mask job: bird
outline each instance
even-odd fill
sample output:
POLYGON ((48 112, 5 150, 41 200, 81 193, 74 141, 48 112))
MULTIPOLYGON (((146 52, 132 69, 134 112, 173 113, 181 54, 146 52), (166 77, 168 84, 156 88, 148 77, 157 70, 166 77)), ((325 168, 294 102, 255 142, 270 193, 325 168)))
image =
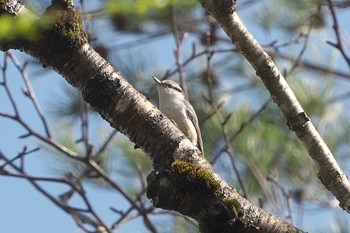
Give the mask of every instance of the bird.
POLYGON ((158 88, 159 102, 159 107, 160 111, 166 115, 169 119, 173 121, 176 125, 189 140, 204 154, 201 132, 199 127, 198 120, 195 110, 186 98, 182 89, 179 84, 174 81, 170 80, 164 80, 162 81, 157 78, 153 76, 153 78, 157 84, 158 88))

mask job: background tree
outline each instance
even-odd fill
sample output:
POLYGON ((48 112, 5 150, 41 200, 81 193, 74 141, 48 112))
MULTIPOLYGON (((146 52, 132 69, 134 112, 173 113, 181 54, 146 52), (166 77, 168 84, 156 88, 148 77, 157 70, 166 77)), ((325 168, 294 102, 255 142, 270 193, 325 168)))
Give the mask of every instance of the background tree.
MULTIPOLYGON (((90 42, 101 55, 111 60, 134 87, 155 99, 155 89, 150 77, 156 74, 164 79, 172 76, 186 86, 187 91, 200 119, 207 158, 221 175, 246 198, 279 216, 295 223, 293 212, 298 212, 299 220, 296 224, 303 229, 301 220, 305 213, 303 208, 312 202, 323 207, 334 206, 333 198, 326 193, 316 177, 317 170, 301 145, 285 125, 285 121, 252 69, 233 47, 214 18, 204 11, 194 2, 158 5, 151 1, 131 3, 110 2, 90 5, 82 1, 76 7, 82 11, 90 42), (139 51, 122 52, 131 47, 141 51, 145 43, 156 44, 155 48, 160 47, 161 42, 167 43, 170 37, 174 38, 173 52, 160 54, 162 59, 173 56, 175 67, 171 61, 165 63, 166 68, 157 67, 153 49, 149 49, 145 59, 140 60, 139 51), (101 26, 115 26, 118 47, 105 42, 112 39, 101 26)), ((141 217, 150 232, 163 231, 154 216, 171 214, 153 208, 145 197, 145 177, 152 169, 150 161, 126 139, 101 122, 75 92, 65 86, 67 102, 55 101, 47 109, 57 113, 49 117, 43 113, 34 94, 27 71, 38 67, 34 62, 19 62, 12 51, 5 54, 2 65, 3 74, 2 89, 7 102, 1 113, 2 117, 19 122, 26 133, 20 135, 22 147, 16 156, 7 155, 1 148, 2 162, 2 175, 20 177, 29 180, 36 188, 73 217, 78 225, 87 232, 106 229, 113 231, 132 218, 141 217), (111 223, 105 221, 95 209, 93 199, 88 198, 86 187, 92 182, 100 186, 106 185, 122 195, 130 207, 125 209, 111 205, 111 210, 120 216, 111 223), (16 90, 11 89, 8 68, 12 63, 18 68, 26 86, 21 93, 33 103, 43 127, 33 126, 26 120, 27 113, 21 113, 19 104, 13 96, 16 90), (33 152, 44 154, 51 154, 62 168, 56 176, 36 176, 26 169, 33 152), (65 184, 65 189, 59 193, 50 191, 42 182, 65 184), (30 135, 39 140, 39 147, 29 140, 30 135), (74 200, 78 196, 84 204, 76 205, 74 200)), ((296 4, 288 1, 267 1, 263 2, 238 2, 238 13, 255 15, 259 12, 256 24, 268 39, 261 37, 261 42, 280 67, 284 67, 283 73, 301 103, 344 169, 347 165, 344 156, 348 150, 349 135, 348 118, 344 112, 348 104, 347 73, 343 71, 348 59, 336 12, 349 6, 344 2, 301 1, 296 4), (329 54, 342 54, 332 58, 341 65, 329 65, 329 54), (269 6, 272 2, 276 3, 273 11, 269 6), (333 34, 338 43, 324 41, 333 41, 333 34)), ((37 35, 28 21, 5 16, 1 18, 2 48, 11 47, 11 43, 18 45, 26 41, 37 40, 37 35)), ((171 212, 175 219, 174 232, 195 230, 196 223, 171 212)))

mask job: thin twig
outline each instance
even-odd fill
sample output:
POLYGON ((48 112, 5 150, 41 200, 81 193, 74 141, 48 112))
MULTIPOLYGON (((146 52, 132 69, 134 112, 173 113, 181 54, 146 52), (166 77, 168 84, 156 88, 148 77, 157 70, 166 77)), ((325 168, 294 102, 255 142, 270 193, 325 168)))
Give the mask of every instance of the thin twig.
POLYGON ((327 0, 328 4, 331 14, 333 21, 333 28, 337 41, 338 42, 334 43, 329 41, 326 42, 329 44, 334 47, 338 49, 347 63, 350 69, 350 59, 347 55, 344 48, 341 38, 339 27, 338 19, 337 19, 333 4, 331 0, 327 0))
MULTIPOLYGON (((66 212, 74 217, 81 212, 86 212, 91 214, 97 221, 99 225, 104 228, 107 232, 111 233, 106 225, 105 225, 92 208, 90 203, 87 198, 85 192, 80 184, 77 186, 75 182, 71 179, 67 179, 47 177, 39 177, 31 176, 25 173, 25 171, 15 165, 9 160, 0 152, 2 159, 17 172, 16 174, 12 173, 1 173, 2 175, 9 176, 26 179, 28 181, 41 193, 45 196, 52 202, 66 212), (61 201, 55 197, 47 191, 41 186, 37 183, 38 181, 45 182, 51 182, 64 184, 69 186, 74 189, 79 193, 81 198, 83 199, 85 204, 87 208, 86 210, 81 209, 73 208, 67 205, 67 203, 61 201)), ((78 225, 83 229, 85 229, 84 225, 77 222, 78 225)))
POLYGON ((185 79, 184 68, 181 56, 181 48, 184 41, 187 37, 188 35, 185 31, 181 36, 180 38, 177 27, 176 8, 175 4, 173 4, 172 7, 172 17, 173 21, 172 25, 173 29, 173 33, 176 44, 176 48, 174 49, 174 53, 178 69, 180 84, 184 93, 186 99, 188 100, 188 94, 187 87, 185 79))
POLYGON ((247 197, 247 192, 239 171, 236 164, 235 159, 235 158, 231 145, 227 131, 226 126, 228 118, 224 120, 215 102, 215 99, 213 93, 213 87, 212 78, 210 74, 210 61, 212 57, 213 54, 210 50, 210 35, 208 31, 207 42, 207 75, 208 87, 209 101, 218 120, 221 124, 222 134, 224 138, 225 142, 225 150, 229 157, 234 171, 239 183, 244 197, 247 197))
POLYGON ((12 107, 14 112, 14 116, 11 117, 15 117, 19 115, 19 110, 18 112, 17 106, 13 97, 11 93, 7 84, 7 63, 9 55, 8 53, 4 53, 4 62, 2 68, 1 67, 3 80, 1 83, 1 84, 4 88, 7 96, 10 102, 11 106, 12 107))
POLYGON ((28 75, 26 71, 26 67, 28 63, 25 63, 22 68, 16 57, 12 53, 8 51, 9 52, 6 52, 13 62, 20 73, 22 77, 26 87, 25 95, 31 100, 37 113, 40 118, 45 130, 46 136, 51 139, 51 136, 47 122, 44 116, 43 112, 37 99, 35 95, 35 93, 30 82, 28 75))

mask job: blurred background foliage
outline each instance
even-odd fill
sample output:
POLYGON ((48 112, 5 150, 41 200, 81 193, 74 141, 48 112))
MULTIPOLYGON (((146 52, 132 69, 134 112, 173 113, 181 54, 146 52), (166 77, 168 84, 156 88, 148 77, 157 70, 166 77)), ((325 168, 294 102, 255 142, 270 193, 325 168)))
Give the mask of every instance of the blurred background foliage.
MULTIPOLYGON (((302 208, 312 203, 312 208, 329 208, 334 206, 332 198, 317 179, 317 169, 300 142, 288 128, 286 121, 273 101, 268 102, 270 95, 245 59, 236 50, 215 21, 196 1, 180 0, 123 0, 101 0, 94 3, 80 1, 76 6, 82 13, 91 44, 123 74, 133 86, 150 98, 157 105, 157 92, 151 76, 179 81, 178 60, 174 53, 175 49, 181 50, 182 74, 186 79, 190 101, 195 108, 200 121, 206 156, 213 164, 216 170, 234 187, 241 192, 245 189, 247 198, 259 205, 288 220, 290 208, 299 214, 296 224, 302 227, 302 218, 309 213, 302 208), (210 93, 223 118, 231 115, 224 126, 231 143, 226 145, 221 123, 208 100, 210 93), (244 187, 240 185, 226 147, 232 147, 233 160, 237 167, 244 187), (186 32, 188 36, 179 47, 175 44, 176 38, 186 32), (294 200, 293 206, 288 206, 289 197, 294 200), (211 54, 210 64, 206 61, 209 50, 211 54)), ((302 0, 298 1, 278 0, 250 1, 237 1, 238 13, 251 31, 271 55, 285 75, 295 94, 345 171, 349 173, 348 156, 350 150, 349 119, 349 100, 350 86, 348 68, 337 50, 325 42, 335 40, 327 0, 302 0)), ((73 88, 63 87, 67 97, 62 102, 50 105, 50 117, 55 120, 55 135, 63 143, 83 157, 87 154, 82 139, 82 118, 88 121, 88 133, 93 155, 98 162, 111 176, 124 184, 132 195, 138 195, 145 182, 145 178, 152 169, 151 161, 125 137, 119 133, 114 134, 106 149, 99 153, 95 154, 114 131, 83 103, 79 94, 73 88)), ((54 155, 55 161, 60 165, 63 173, 72 172, 102 186, 92 175, 86 176, 88 168, 75 165, 54 155)), ((197 232, 189 222, 174 216, 174 232, 197 232)), ((341 7, 335 4, 337 12, 348 10, 349 4, 341 7)), ((342 223, 341 228, 344 233, 347 225, 342 223)), ((0 26, 0 34, 5 30, 0 26)))
MULTIPOLYGON (((112 42, 127 34, 129 40, 141 39, 135 45, 137 51, 131 49, 130 54, 126 52, 128 59, 122 53, 107 47, 109 57, 134 86, 151 98, 157 104, 156 90, 150 78, 152 74, 173 79, 178 81, 179 73, 168 77, 169 70, 176 69, 175 62, 167 66, 156 61, 147 61, 147 57, 152 55, 152 51, 143 50, 144 42, 151 43, 155 40, 171 40, 175 29, 180 34, 188 31, 189 37, 183 44, 183 61, 193 54, 193 47, 198 52, 208 49, 217 51, 227 49, 232 51, 214 53, 210 66, 205 63, 205 54, 189 62, 184 68, 191 102, 195 108, 201 124, 206 156, 210 160, 215 156, 220 156, 213 166, 238 190, 242 189, 239 184, 228 159, 222 133, 221 124, 212 112, 212 107, 202 98, 208 95, 207 79, 209 75, 214 82, 213 89, 216 104, 223 103, 220 111, 223 116, 232 115, 225 126, 230 136, 239 130, 242 126, 270 97, 263 85, 243 57, 236 52, 216 22, 194 1, 107 1, 97 19, 103 18, 110 22, 108 29, 117 36, 104 38, 112 42), (157 64, 164 65, 160 69, 157 64), (210 37, 206 36, 209 30, 210 37)), ((285 213, 287 208, 284 201, 266 192, 275 193, 281 192, 275 184, 262 179, 271 176, 292 195, 298 195, 301 189, 305 198, 312 199, 313 193, 319 192, 324 201, 330 200, 317 179, 316 170, 306 151, 296 137, 288 128, 284 118, 276 106, 271 101, 252 122, 247 124, 231 143, 240 174, 247 192, 247 197, 266 208, 285 213), (282 208, 274 206, 277 202, 282 202, 282 208)), ((290 61, 278 57, 280 51, 296 59, 303 48, 306 38, 311 37, 303 57, 308 58, 313 56, 314 43, 318 46, 328 46, 322 41, 317 39, 318 35, 329 32, 330 20, 328 10, 323 1, 263 1, 259 3, 252 1, 246 3, 238 2, 238 12, 243 11, 248 15, 249 25, 271 38, 257 38, 266 44, 273 43, 267 49, 276 51, 275 58, 285 71, 289 71, 294 64, 290 61), (305 34, 312 29, 312 34, 305 34)), ((318 72, 298 65, 287 77, 289 83, 308 114, 320 130, 325 140, 339 158, 344 152, 343 148, 348 151, 349 135, 349 119, 344 114, 344 104, 348 102, 348 98, 340 99, 334 104, 329 103, 340 94, 338 77, 330 72, 322 75, 318 72)), ((112 161, 105 162, 105 168, 111 173, 110 164, 119 164, 113 171, 123 176, 127 180, 137 182, 140 170, 145 178, 152 168, 150 162, 140 150, 135 150, 127 139, 118 134, 110 150, 118 151, 105 157, 112 161)), ((175 48, 174 44, 167 48, 163 47, 158 49, 171 51, 175 48)), ((94 36, 97 42, 100 35, 97 27, 94 36)), ((313 59, 309 61, 321 65, 319 60, 313 59)), ((343 69, 340 67, 329 66, 329 69, 343 69)), ((334 59, 342 59, 334 55, 334 59)), ((169 60, 177 58, 165 58, 169 60)))

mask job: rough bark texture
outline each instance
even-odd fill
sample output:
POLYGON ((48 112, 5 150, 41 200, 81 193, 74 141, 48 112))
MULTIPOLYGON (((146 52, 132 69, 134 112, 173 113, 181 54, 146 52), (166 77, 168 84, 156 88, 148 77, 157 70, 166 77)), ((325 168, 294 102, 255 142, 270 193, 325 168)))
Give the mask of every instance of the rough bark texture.
MULTIPOLYGON (((197 148, 191 144, 189 140, 142 95, 136 90, 106 61, 94 51, 86 41, 85 35, 81 28, 78 15, 74 9, 60 5, 52 8, 44 15, 54 17, 52 28, 45 29, 45 33, 36 41, 12 41, 5 44, 0 42, 0 49, 8 48, 19 49, 38 59, 46 66, 52 67, 70 83, 82 92, 85 100, 106 120, 115 128, 126 135, 154 161, 154 171, 148 177, 148 186, 147 195, 153 202, 155 206, 170 210, 174 210, 194 218, 200 223, 201 232, 303 232, 286 222, 255 206, 241 196, 215 173, 208 161, 201 157, 197 148)), ((5 9, 4 5, 9 2, 0 1, 1 9, 5 9)), ((226 13, 232 13, 235 8, 230 8, 226 13)), ((217 1, 224 6, 226 1, 217 1)))
POLYGON ((315 128, 310 119, 307 115, 283 76, 278 69, 270 57, 258 43, 243 24, 235 11, 220 11, 220 9, 234 9, 235 2, 231 0, 222 0, 218 1, 210 0, 202 0, 201 2, 204 8, 208 10, 221 25, 233 43, 241 52, 256 71, 257 74, 261 79, 271 94, 272 98, 286 118, 287 124, 291 130, 295 132, 299 139, 304 145, 310 155, 317 165, 318 171, 318 177, 326 188, 337 198, 342 208, 350 213, 350 184, 345 174, 340 168, 337 162, 326 144, 315 128))

